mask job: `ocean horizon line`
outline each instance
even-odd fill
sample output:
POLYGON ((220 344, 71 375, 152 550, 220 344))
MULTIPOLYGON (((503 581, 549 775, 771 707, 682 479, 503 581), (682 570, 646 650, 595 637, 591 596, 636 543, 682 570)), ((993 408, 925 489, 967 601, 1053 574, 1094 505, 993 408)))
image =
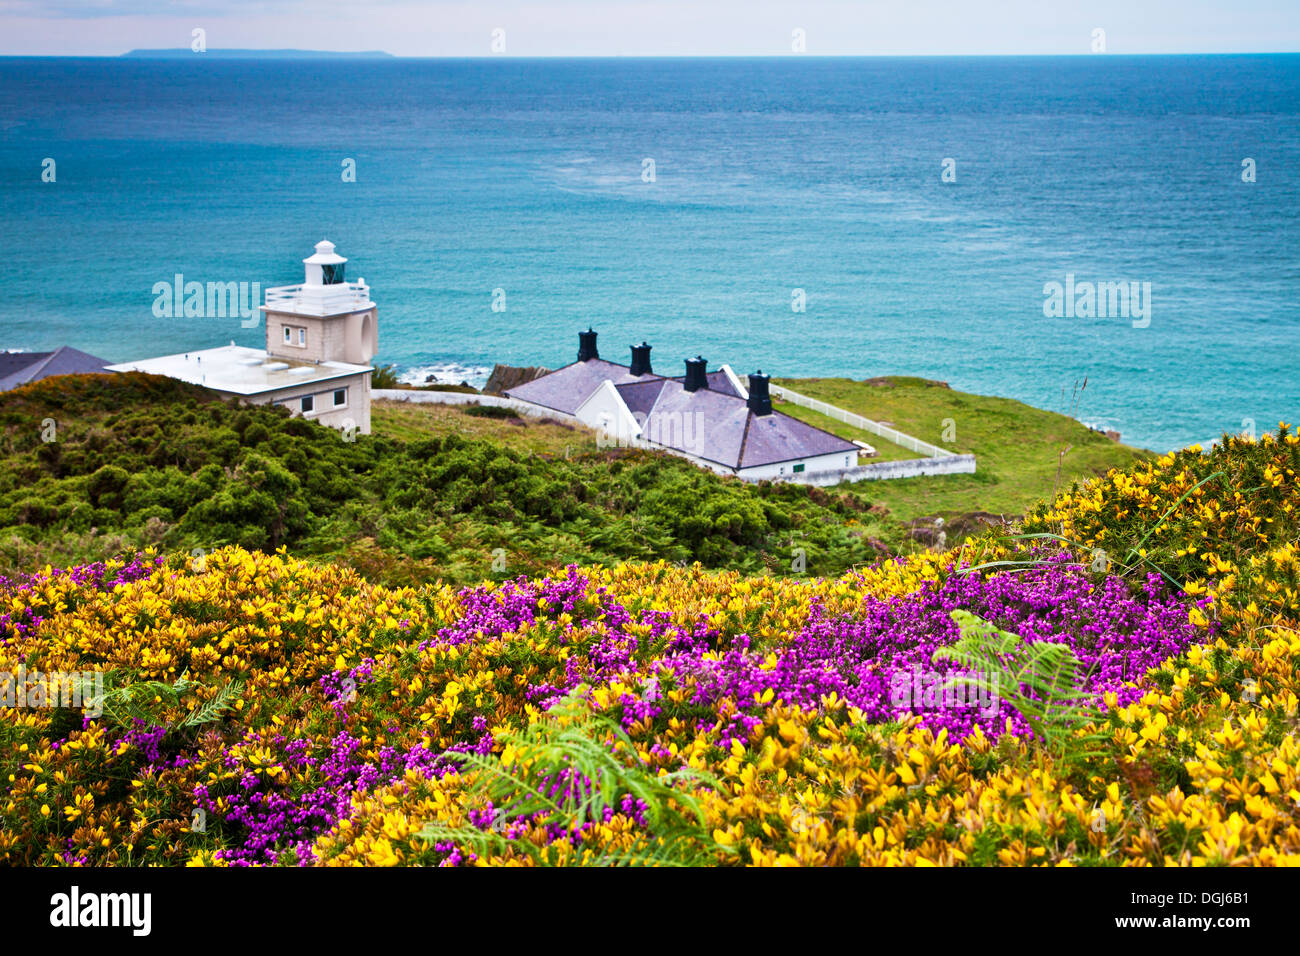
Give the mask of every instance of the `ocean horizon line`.
POLYGON ((559 54, 518 55, 510 54, 413 56, 382 51, 346 51, 243 48, 211 49, 198 53, 187 47, 127 51, 109 54, 26 54, 0 53, 0 60, 60 60, 187 59, 191 57, 238 60, 256 58, 284 60, 333 59, 469 62, 484 61, 631 61, 640 60, 673 61, 892 60, 1013 60, 1083 59, 1283 57, 1300 55, 1300 50, 1150 52, 1146 51, 1094 53, 1088 51, 1073 53, 913 53, 813 54, 809 53, 731 54, 615 54, 611 55, 559 54))

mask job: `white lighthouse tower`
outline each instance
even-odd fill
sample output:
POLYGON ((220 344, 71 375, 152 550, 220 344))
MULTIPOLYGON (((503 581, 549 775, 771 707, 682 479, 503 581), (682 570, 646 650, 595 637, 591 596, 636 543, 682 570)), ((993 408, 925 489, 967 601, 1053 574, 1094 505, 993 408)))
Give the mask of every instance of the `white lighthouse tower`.
POLYGON ((323 240, 315 245, 315 253, 304 260, 305 278, 301 285, 267 288, 264 309, 266 323, 266 353, 282 358, 315 362, 336 361, 362 365, 368 363, 377 353, 377 308, 363 279, 351 283, 345 279, 346 258, 337 254, 333 243, 323 240))

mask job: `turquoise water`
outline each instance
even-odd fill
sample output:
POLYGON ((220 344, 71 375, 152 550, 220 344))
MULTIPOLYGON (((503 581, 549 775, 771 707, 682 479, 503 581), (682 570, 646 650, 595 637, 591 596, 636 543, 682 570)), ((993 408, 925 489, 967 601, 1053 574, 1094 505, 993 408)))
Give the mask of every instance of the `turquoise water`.
POLYGON ((578 327, 599 329, 603 356, 624 362, 629 343, 650 340, 657 369, 677 371, 687 354, 784 375, 919 375, 1068 412, 1072 385, 1088 376, 1077 417, 1122 432, 1125 440, 1161 450, 1300 415, 1296 349, 1300 324, 1300 56, 1106 57, 1071 58, 642 60, 295 61, 0 59, 0 251, 7 294, 0 309, 0 346, 38 350, 66 343, 115 361, 263 337, 234 318, 155 319, 153 285, 173 279, 294 284, 315 240, 331 238, 380 305, 380 356, 416 380, 431 372, 474 375, 495 362, 557 366, 573 359, 578 327), (1151 319, 1045 317, 1043 286, 1071 273, 1078 281, 1151 283, 1151 319), (40 181, 44 158, 56 160, 56 183, 40 181), (1257 182, 1242 182, 1242 159, 1255 160, 1257 182), (944 158, 955 159, 956 182, 941 182, 944 158), (806 312, 791 311, 793 289, 805 290, 806 312), (342 181, 343 160, 356 160, 356 182, 342 181), (643 182, 644 159, 655 160, 655 182, 643 182), (504 290, 506 311, 493 311, 493 289, 504 290))

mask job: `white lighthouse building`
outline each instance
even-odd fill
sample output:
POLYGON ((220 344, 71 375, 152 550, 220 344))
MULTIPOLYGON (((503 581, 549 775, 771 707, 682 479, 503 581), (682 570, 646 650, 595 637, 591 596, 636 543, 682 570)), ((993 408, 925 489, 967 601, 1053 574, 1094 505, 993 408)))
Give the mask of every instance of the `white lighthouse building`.
POLYGON ((266 321, 268 355, 318 362, 338 361, 359 365, 367 365, 377 352, 376 305, 369 299, 369 289, 363 280, 348 283, 344 274, 346 259, 336 253, 334 243, 322 241, 315 246, 315 254, 304 260, 306 275, 302 285, 268 288, 263 309, 266 321))
POLYGON ((266 349, 255 349, 233 345, 112 365, 107 369, 117 372, 136 371, 172 377, 208 388, 227 398, 238 398, 255 404, 280 404, 295 414, 335 427, 370 433, 371 362, 377 351, 377 308, 363 279, 350 283, 345 277, 346 259, 336 253, 332 242, 321 241, 304 261, 305 275, 302 285, 267 288, 263 307, 266 331, 266 349))

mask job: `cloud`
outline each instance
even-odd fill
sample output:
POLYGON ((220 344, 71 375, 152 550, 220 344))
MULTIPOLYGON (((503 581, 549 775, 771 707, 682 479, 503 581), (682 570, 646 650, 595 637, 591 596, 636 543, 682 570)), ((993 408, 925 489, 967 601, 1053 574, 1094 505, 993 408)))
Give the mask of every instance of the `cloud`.
POLYGON ((793 28, 804 30, 810 55, 1088 54, 1093 28, 1104 27, 1112 53, 1283 51, 1300 48, 1300 8, 1294 0, 1061 0, 1050 4, 1035 0, 803 0, 405 0, 0 0, 0 55, 115 55, 134 48, 187 47, 192 26, 208 27, 208 48, 380 49, 403 56, 488 56, 491 32, 500 27, 508 32, 508 56, 789 55, 793 28))
MULTIPOLYGON (((323 6, 341 8, 345 3, 327 1, 308 4, 301 0, 224 0, 218 3, 205 0, 172 0, 168 3, 157 0, 0 0, 0 16, 35 19, 92 19, 130 17, 164 18, 225 17, 257 13, 289 12, 295 9, 317 9, 323 6)), ((368 0, 368 6, 380 5, 383 0, 368 0)))

